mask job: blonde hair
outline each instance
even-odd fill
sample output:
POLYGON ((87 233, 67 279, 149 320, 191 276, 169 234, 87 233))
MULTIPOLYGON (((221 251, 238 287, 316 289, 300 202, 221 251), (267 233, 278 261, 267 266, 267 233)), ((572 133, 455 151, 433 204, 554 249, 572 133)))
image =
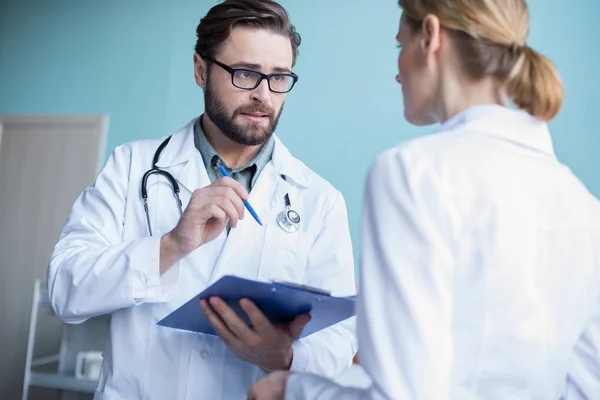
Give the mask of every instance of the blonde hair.
POLYGON ((454 38, 466 71, 473 78, 478 79, 487 76, 494 76, 505 82, 507 94, 511 97, 515 105, 541 120, 548 121, 555 117, 559 111, 563 100, 563 87, 561 79, 555 66, 544 56, 529 47, 526 43, 529 33, 529 13, 527 5, 524 0, 399 0, 399 4, 403 11, 403 19, 414 29, 420 29, 421 23, 427 15, 432 14, 438 17, 441 23, 454 38))

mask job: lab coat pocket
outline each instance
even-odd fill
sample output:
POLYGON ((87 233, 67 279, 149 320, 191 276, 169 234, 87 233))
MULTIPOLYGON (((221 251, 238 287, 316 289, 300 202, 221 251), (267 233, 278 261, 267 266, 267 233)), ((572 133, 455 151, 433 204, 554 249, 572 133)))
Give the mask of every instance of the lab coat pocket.
POLYGON ((278 226, 269 224, 266 227, 264 243, 260 261, 258 280, 270 281, 271 280, 279 280, 298 283, 302 283, 310 249, 314 241, 310 235, 300 232, 292 233, 287 233, 278 226))

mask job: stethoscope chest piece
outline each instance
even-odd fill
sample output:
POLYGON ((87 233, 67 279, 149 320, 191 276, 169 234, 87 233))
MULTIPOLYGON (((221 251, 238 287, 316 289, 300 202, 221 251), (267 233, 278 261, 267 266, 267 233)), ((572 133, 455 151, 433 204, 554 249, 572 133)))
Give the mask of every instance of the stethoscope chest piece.
POLYGON ((280 227, 285 231, 289 233, 294 233, 298 231, 299 227, 300 217, 297 212, 289 208, 287 208, 278 214, 278 218, 277 216, 277 221, 280 227))
POLYGON ((278 224, 284 231, 289 233, 293 233, 297 232, 299 228, 300 218, 299 214, 291 208, 291 205, 288 194, 286 194, 285 199, 286 204, 286 208, 278 214, 277 219, 278 224))

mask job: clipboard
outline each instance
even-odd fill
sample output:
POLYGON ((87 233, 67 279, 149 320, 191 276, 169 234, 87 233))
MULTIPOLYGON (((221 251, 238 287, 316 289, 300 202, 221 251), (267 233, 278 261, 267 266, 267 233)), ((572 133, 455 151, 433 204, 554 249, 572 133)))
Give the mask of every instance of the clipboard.
POLYGON ((225 275, 209 287, 182 305, 157 323, 160 326, 216 336, 215 331, 201 311, 200 303, 201 299, 207 300, 213 296, 221 298, 230 307, 250 326, 250 321, 238 303, 243 297, 253 301, 273 324, 290 322, 298 315, 310 312, 311 320, 305 327, 300 337, 305 337, 351 317, 355 315, 355 302, 356 296, 342 297, 334 297, 324 290, 286 282, 264 282, 251 280, 230 275, 225 275))

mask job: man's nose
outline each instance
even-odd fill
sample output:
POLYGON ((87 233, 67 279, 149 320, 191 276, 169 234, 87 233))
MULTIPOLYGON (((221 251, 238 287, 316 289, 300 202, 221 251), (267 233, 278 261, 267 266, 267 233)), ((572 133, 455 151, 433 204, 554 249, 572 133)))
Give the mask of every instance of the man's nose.
POLYGON ((263 79, 258 86, 252 91, 251 95, 251 99, 268 105, 270 104, 271 93, 267 79, 263 79))

